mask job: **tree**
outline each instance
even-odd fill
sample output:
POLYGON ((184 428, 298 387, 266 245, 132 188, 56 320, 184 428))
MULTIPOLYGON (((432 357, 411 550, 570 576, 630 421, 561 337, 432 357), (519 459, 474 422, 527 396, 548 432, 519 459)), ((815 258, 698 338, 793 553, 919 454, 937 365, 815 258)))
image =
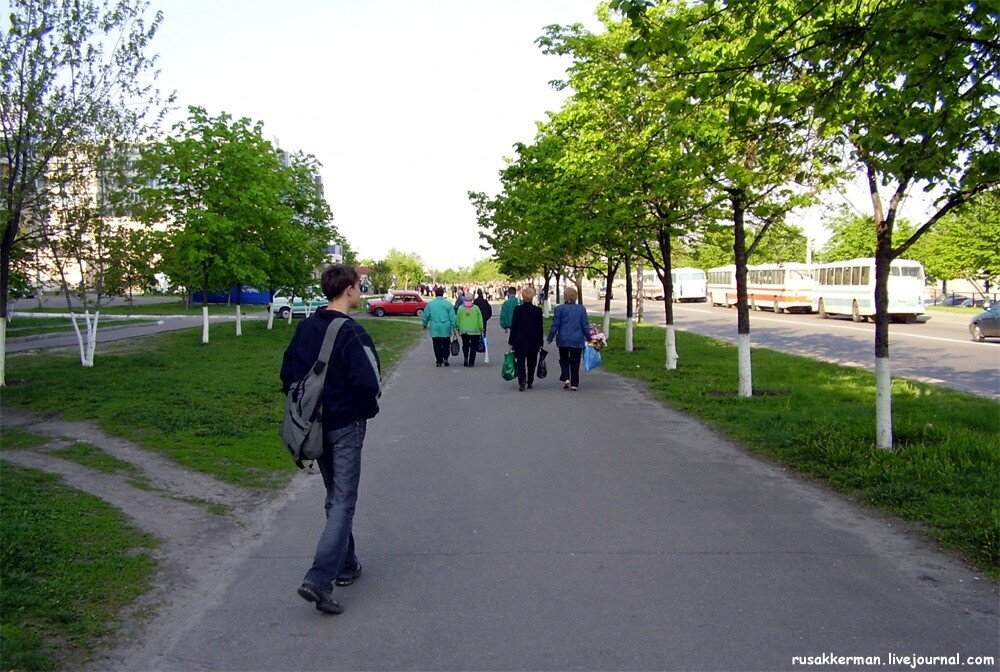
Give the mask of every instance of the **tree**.
POLYGON ((409 289, 411 285, 415 286, 424 280, 425 274, 423 263, 417 254, 411 253, 405 253, 394 248, 389 250, 383 261, 391 279, 393 288, 409 289))
MULTIPOLYGON (((929 276, 943 280, 962 278, 975 283, 996 283, 1000 275, 1000 256, 997 252, 1000 248, 1000 191, 994 190, 980 194, 970 202, 942 218, 932 230, 918 242, 920 250, 919 259, 924 265, 929 276)), ((986 285, 980 285, 985 293, 986 285)))
POLYGON ((167 248, 164 254, 164 269, 175 284, 201 288, 203 295, 203 343, 208 343, 208 292, 235 285, 237 289, 237 334, 240 330, 241 289, 244 284, 263 284, 274 274, 284 278, 289 269, 274 258, 272 245, 297 245, 293 249, 307 259, 310 239, 296 223, 297 207, 294 172, 283 170, 276 149, 262 137, 262 125, 245 118, 236 120, 224 113, 212 118, 203 108, 190 107, 188 119, 175 125, 174 136, 147 147, 145 154, 146 169, 152 178, 144 192, 148 218, 168 221, 167 248))
POLYGON ((148 0, 78 0, 72 3, 55 0, 10 0, 9 26, 0 35, 0 124, 4 152, 0 174, 3 178, 2 220, 3 236, 0 245, 0 386, 3 382, 7 306, 13 258, 24 257, 16 248, 37 240, 37 228, 48 211, 53 192, 52 166, 54 161, 69 159, 78 148, 109 138, 125 141, 141 136, 151 110, 159 109, 160 95, 152 86, 155 59, 146 53, 163 17, 160 12, 147 19, 148 0))

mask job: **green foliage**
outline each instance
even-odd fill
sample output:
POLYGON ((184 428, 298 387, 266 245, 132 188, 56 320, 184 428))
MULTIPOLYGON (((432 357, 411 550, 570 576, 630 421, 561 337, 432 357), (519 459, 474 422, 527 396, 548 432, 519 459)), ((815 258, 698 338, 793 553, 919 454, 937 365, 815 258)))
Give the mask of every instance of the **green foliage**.
MULTIPOLYGON (((94 419, 107 431, 162 453, 179 463, 237 485, 254 488, 274 488, 283 485, 295 470, 277 436, 283 404, 278 377, 282 356, 295 328, 277 320, 270 332, 262 320, 245 323, 243 337, 235 337, 229 324, 212 324, 211 345, 201 345, 190 330, 153 335, 133 342, 110 344, 95 368, 79 368, 74 352, 52 351, 44 358, 19 354, 8 356, 8 374, 27 383, 5 389, 3 403, 44 413, 58 413, 72 419, 94 419), (61 390, 60 395, 51 395, 52 388, 61 390)), ((385 376, 403 352, 420 334, 419 323, 367 319, 363 324, 376 343, 385 376)))
MULTIPOLYGON (((163 17, 161 13, 148 17, 148 0, 81 0, 70 3, 53 0, 12 0, 7 4, 9 27, 0 33, 0 132, 6 158, 0 212, 0 316, 6 316, 12 264, 31 258, 22 252, 40 243, 39 224, 55 227, 59 222, 35 216, 28 222, 27 213, 50 213, 56 193, 75 176, 73 171, 61 170, 68 161, 93 147, 124 146, 142 135, 148 124, 147 114, 161 104, 159 93, 150 82, 155 76, 155 58, 146 53, 163 17)), ((24 267, 17 267, 23 278, 24 267)))
MULTIPOLYGON (((982 569, 1000 577, 1000 501, 997 476, 1000 471, 1000 446, 997 401, 905 379, 894 381, 893 400, 897 446, 893 452, 877 449, 874 428, 875 375, 868 372, 758 348, 754 350, 754 398, 746 399, 730 394, 737 382, 736 347, 710 338, 677 331, 678 347, 686 353, 681 367, 674 371, 664 371, 663 329, 639 324, 634 331, 635 350, 631 353, 608 348, 602 352, 605 369, 644 381, 655 397, 706 422, 744 444, 751 451, 777 459, 848 494, 925 525, 925 531, 946 546, 968 554, 982 569)), ((623 321, 612 323, 622 343, 623 321)))
MULTIPOLYGON (((873 217, 854 214, 844 209, 828 226, 832 231, 831 237, 817 255, 818 260, 824 262, 874 257, 876 242, 876 229, 873 217)), ((911 236, 914 228, 905 220, 898 221, 894 233, 903 238, 911 236)))
POLYGON ((120 609, 148 590, 155 563, 147 551, 155 546, 154 540, 125 524, 124 515, 96 497, 61 486, 59 477, 7 465, 0 472, 0 581, 3 587, 3 610, 0 619, 0 636, 4 669, 40 670, 57 668, 71 669, 83 662, 99 640, 111 633, 112 624, 120 609))
POLYGON ((415 253, 405 253, 394 248, 389 250, 383 262, 387 274, 391 284, 385 285, 390 288, 405 289, 411 289, 424 280, 425 274, 423 263, 415 253))
POLYGON ((1000 275, 1000 256, 997 252, 1000 248, 1000 190, 993 190, 979 195, 971 202, 944 217, 919 243, 919 258, 924 264, 929 277, 945 280, 959 278, 982 281, 989 279, 995 286, 1000 275))

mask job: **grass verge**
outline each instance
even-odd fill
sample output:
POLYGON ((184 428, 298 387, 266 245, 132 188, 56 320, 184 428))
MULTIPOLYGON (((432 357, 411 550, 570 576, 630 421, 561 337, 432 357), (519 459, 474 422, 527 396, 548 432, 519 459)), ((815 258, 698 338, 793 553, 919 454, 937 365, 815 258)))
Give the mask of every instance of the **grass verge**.
POLYGON ((634 331, 635 352, 618 349, 624 341, 624 322, 614 321, 614 346, 602 351, 605 369, 644 381, 657 398, 704 421, 742 443, 754 453, 774 458, 825 482, 845 494, 922 524, 925 532, 945 546, 962 552, 996 580, 1000 577, 1000 408, 994 400, 919 382, 896 378, 893 385, 894 452, 876 448, 874 373, 763 349, 753 349, 754 390, 765 394, 748 399, 738 398, 737 347, 714 339, 677 331, 677 345, 680 361, 677 371, 664 370, 664 328, 639 324, 634 331))
MULTIPOLYGON (((100 311, 102 315, 193 315, 200 316, 202 312, 202 305, 194 304, 189 307, 185 307, 181 299, 174 299, 163 302, 108 306, 102 307, 100 311)), ((230 305, 213 303, 208 306, 210 315, 235 315, 236 307, 234 303, 230 305)), ((65 313, 69 310, 66 305, 60 306, 50 306, 39 308, 35 307, 24 309, 19 309, 18 312, 33 313, 65 313)), ((267 313, 267 306, 259 304, 244 304, 241 311, 244 315, 250 313, 267 313)), ((74 310, 82 316, 84 308, 76 305, 74 310)), ((92 314, 94 308, 89 308, 92 314)))
POLYGON ((99 499, 61 485, 58 477, 5 464, 0 474, 0 577, 3 604, 0 613, 0 647, 4 670, 25 670, 70 669, 83 662, 101 639, 109 634, 119 610, 146 591, 156 562, 145 551, 154 547, 154 539, 127 526, 121 513, 99 499))
POLYGON ((50 440, 46 437, 28 432, 16 427, 9 427, 0 432, 0 450, 18 450, 35 448, 44 445, 50 440))
MULTIPOLYGON (((209 345, 201 345, 200 328, 165 333, 101 347, 93 368, 81 368, 75 349, 47 350, 43 356, 28 353, 8 355, 7 368, 8 387, 3 390, 3 403, 41 413, 54 411, 69 419, 95 419, 107 431, 158 451, 181 464, 244 487, 271 488, 284 484, 295 468, 277 436, 283 402, 278 375, 284 351, 296 325, 277 320, 270 332, 263 321, 246 322, 242 337, 235 337, 232 323, 212 325, 209 345)), ((420 336, 420 323, 391 320, 363 320, 376 345, 386 375, 404 350, 420 336)))

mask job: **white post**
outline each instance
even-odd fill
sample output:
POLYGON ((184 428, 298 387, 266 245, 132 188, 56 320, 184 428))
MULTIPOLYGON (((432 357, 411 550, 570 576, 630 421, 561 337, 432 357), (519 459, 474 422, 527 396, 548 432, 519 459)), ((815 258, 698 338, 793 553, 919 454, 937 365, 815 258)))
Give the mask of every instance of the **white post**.
POLYGON ((891 403, 892 396, 891 383, 890 359, 878 357, 876 361, 876 409, 877 447, 884 450, 893 450, 891 403))
POLYGON ((273 303, 270 303, 268 309, 268 313, 267 330, 272 330, 274 317, 273 307, 273 303))
POLYGON ((625 352, 633 352, 633 324, 634 318, 630 317, 626 319, 625 352))
POLYGON ((739 390, 738 396, 746 398, 752 397, 752 374, 751 355, 750 338, 749 334, 740 334, 738 339, 739 390))
POLYGON ((242 336, 241 310, 241 305, 238 304, 236 307, 236 336, 242 336))
POLYGON ((293 313, 291 306, 291 304, 289 304, 289 310, 287 320, 289 327, 292 323, 293 313))
POLYGON ((678 356, 676 351, 675 330, 674 325, 668 325, 666 328, 665 347, 666 351, 666 359, 665 368, 669 370, 676 370, 677 368, 678 356))
POLYGON ((202 344, 209 344, 209 320, 208 307, 204 305, 202 309, 203 317, 203 323, 202 344))
POLYGON ((607 341, 610 342, 610 324, 611 318, 609 309, 604 312, 603 324, 603 328, 602 330, 605 335, 607 341))

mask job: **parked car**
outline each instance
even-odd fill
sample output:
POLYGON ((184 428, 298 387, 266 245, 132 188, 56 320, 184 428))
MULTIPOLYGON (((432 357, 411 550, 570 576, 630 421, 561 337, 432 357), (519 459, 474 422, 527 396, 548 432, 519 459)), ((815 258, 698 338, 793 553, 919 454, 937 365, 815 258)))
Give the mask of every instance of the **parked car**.
POLYGON ((274 294, 271 308, 278 317, 282 319, 287 319, 290 314, 294 316, 305 316, 329 304, 328 300, 324 297, 320 296, 313 296, 308 299, 301 297, 291 297, 291 300, 280 291, 274 294))
POLYGON ((969 327, 971 337, 973 341, 982 341, 987 337, 996 337, 1000 338, 1000 303, 996 303, 989 308, 984 312, 977 315, 971 319, 969 327))
POLYGON ((390 290, 383 299, 370 299, 368 303, 368 311, 378 317, 386 315, 422 315, 423 311, 427 304, 418 292, 409 290, 390 290))

